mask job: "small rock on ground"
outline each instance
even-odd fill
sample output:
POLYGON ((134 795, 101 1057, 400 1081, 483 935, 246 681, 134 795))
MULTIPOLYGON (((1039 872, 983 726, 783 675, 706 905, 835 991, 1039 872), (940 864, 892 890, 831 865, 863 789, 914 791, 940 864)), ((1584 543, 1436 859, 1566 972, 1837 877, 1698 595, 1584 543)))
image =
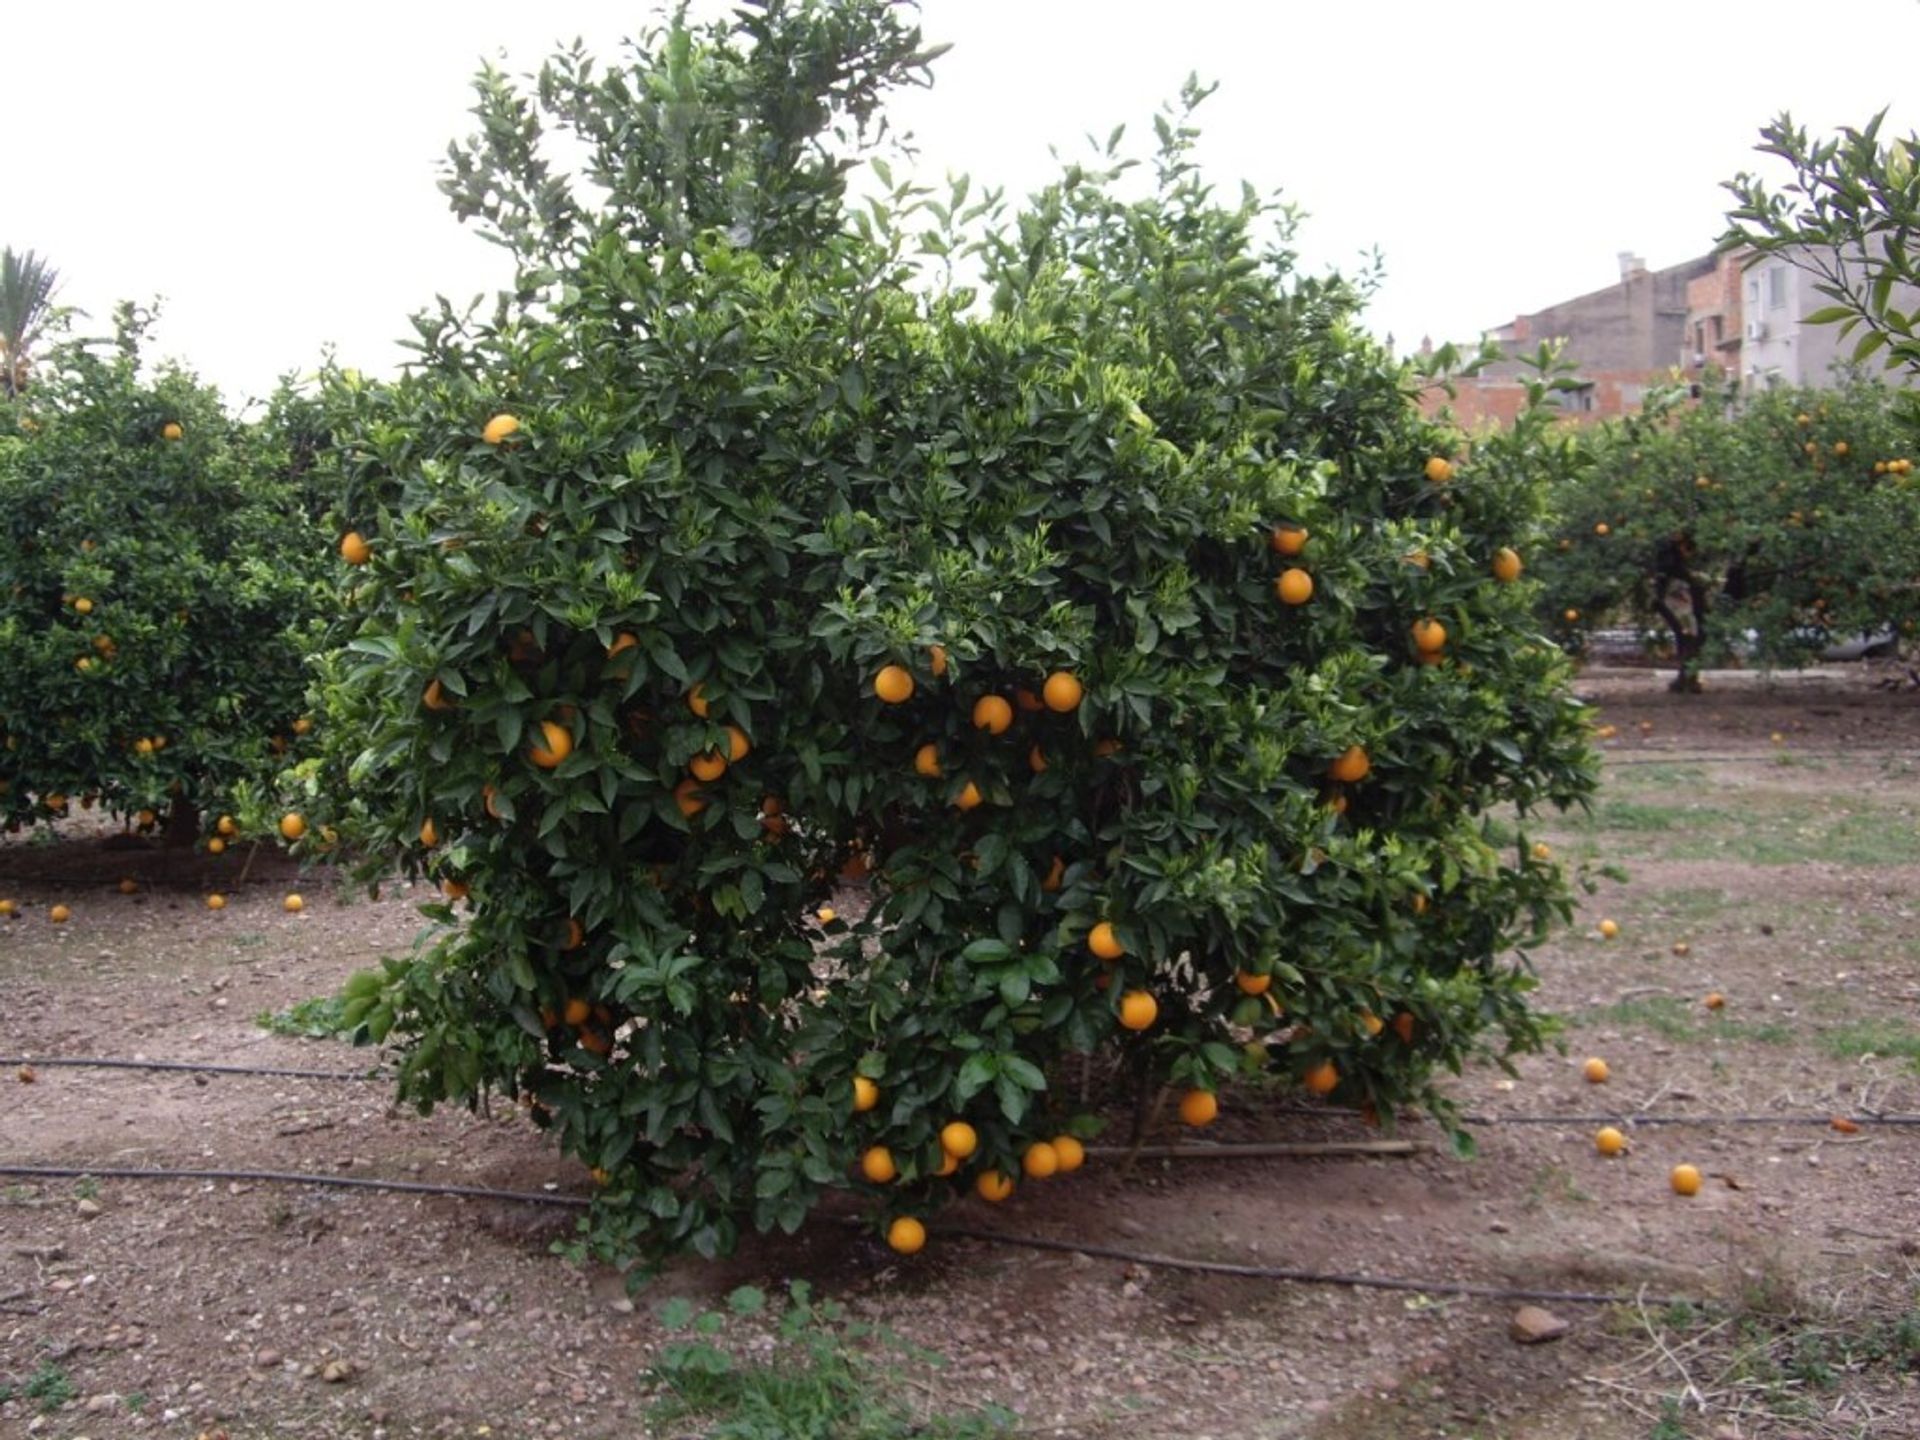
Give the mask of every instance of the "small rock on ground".
POLYGON ((1509 1332, 1512 1339, 1521 1344, 1537 1344, 1559 1339, 1570 1331, 1571 1323, 1537 1306, 1527 1305, 1519 1308, 1510 1321, 1509 1332))

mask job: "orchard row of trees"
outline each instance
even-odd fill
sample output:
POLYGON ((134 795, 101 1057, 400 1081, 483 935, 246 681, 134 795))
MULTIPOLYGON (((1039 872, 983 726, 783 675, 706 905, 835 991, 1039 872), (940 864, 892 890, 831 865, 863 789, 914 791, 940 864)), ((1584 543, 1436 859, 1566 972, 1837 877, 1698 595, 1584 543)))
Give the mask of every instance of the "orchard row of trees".
MULTIPOLYGON (((1654 497, 1741 468, 1688 429, 1731 423, 1703 408, 1593 440, 1557 426, 1547 378, 1513 428, 1473 443, 1413 406, 1422 378, 1364 332, 1357 288, 1295 267, 1291 211, 1249 190, 1222 196, 1197 171, 1191 84, 1138 155, 1121 133, 1027 202, 895 176, 884 105, 933 61, 906 7, 877 0, 763 0, 709 26, 674 17, 610 68, 568 51, 524 84, 489 69, 478 81, 480 133, 452 150, 443 185, 457 213, 515 256, 517 284, 488 315, 442 308, 417 320, 420 361, 391 384, 334 371, 243 427, 181 372, 142 377, 135 316, 110 346, 54 345, 5 404, 0 784, 14 819, 49 817, 55 796, 265 823, 306 854, 353 854, 370 883, 401 869, 440 885, 429 938, 348 984, 348 1023, 396 1048, 401 1097, 424 1107, 511 1094, 602 1182, 583 1242, 611 1259, 727 1250, 743 1228, 795 1228, 828 1191, 858 1189, 903 1252, 925 1243, 920 1217, 957 1186, 994 1201, 1074 1166, 1100 1124, 1059 1081, 1067 1056, 1181 1092, 1181 1117, 1205 1124, 1230 1080, 1253 1073, 1387 1117, 1409 1103, 1448 1113, 1435 1075, 1544 1043, 1527 952, 1571 913, 1570 877, 1527 834, 1536 813, 1589 800, 1597 771, 1553 615, 1623 603, 1578 586, 1585 550, 1553 543, 1606 471, 1643 475, 1591 524, 1657 550, 1654 497), (547 151, 553 130, 585 150, 578 177, 547 151)), ((1829 411, 1800 443, 1853 445, 1894 456, 1894 434, 1829 411)), ((1740 550, 1747 585, 1774 584, 1777 556, 1740 550)))

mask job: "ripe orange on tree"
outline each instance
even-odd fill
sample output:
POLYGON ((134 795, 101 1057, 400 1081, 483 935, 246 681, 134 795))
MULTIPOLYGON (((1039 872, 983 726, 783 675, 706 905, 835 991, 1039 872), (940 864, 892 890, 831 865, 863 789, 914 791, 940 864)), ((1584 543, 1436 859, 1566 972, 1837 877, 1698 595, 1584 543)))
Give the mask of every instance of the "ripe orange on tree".
POLYGON ((1290 606, 1298 606, 1307 603, 1315 591, 1312 577, 1305 569, 1294 567, 1286 570, 1274 581, 1275 593, 1282 602, 1290 606))
POLYGON ((1010 728, 1013 718, 1013 708, 1005 698, 996 694, 990 694, 981 697, 973 706, 971 719, 974 726, 993 735, 1003 734, 1010 728))
POLYGON ((1181 1098, 1178 1109, 1182 1123, 1191 1127, 1203 1127, 1213 1122, 1218 1114, 1218 1099, 1212 1091, 1194 1089, 1186 1092, 1181 1098))

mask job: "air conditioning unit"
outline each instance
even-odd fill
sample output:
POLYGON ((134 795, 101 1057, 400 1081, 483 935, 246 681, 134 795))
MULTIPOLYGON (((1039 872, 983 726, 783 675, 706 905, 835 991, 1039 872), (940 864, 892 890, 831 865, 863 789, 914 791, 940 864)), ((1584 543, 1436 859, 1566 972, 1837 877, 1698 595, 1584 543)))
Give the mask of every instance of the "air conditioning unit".
POLYGON ((1764 321, 1756 320, 1748 320, 1745 326, 1745 338, 1750 341, 1756 341, 1765 340, 1768 335, 1768 327, 1764 321))

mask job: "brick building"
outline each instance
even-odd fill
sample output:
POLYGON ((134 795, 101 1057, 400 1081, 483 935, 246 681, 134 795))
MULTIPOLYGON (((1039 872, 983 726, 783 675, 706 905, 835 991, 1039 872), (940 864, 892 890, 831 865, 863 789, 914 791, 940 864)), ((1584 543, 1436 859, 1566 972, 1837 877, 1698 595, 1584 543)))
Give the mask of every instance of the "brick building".
MULTIPOLYGON (((1544 341, 1566 340, 1562 358, 1577 366, 1580 388, 1563 393, 1560 402, 1573 420, 1586 421, 1637 412, 1649 386, 1671 378, 1692 360, 1695 319, 1707 335, 1714 319, 1725 325, 1725 313, 1708 309, 1721 301, 1729 258, 1707 254, 1655 272, 1637 255, 1621 254, 1619 283, 1523 316, 1486 333, 1508 357, 1487 367, 1478 377, 1457 382, 1457 397, 1449 402, 1444 395, 1430 395, 1425 403, 1430 412, 1447 406, 1469 430, 1484 423, 1509 424, 1525 404, 1521 376, 1528 370, 1517 357, 1534 353, 1544 341)), ((1733 334, 1739 336, 1736 286, 1733 334)))

